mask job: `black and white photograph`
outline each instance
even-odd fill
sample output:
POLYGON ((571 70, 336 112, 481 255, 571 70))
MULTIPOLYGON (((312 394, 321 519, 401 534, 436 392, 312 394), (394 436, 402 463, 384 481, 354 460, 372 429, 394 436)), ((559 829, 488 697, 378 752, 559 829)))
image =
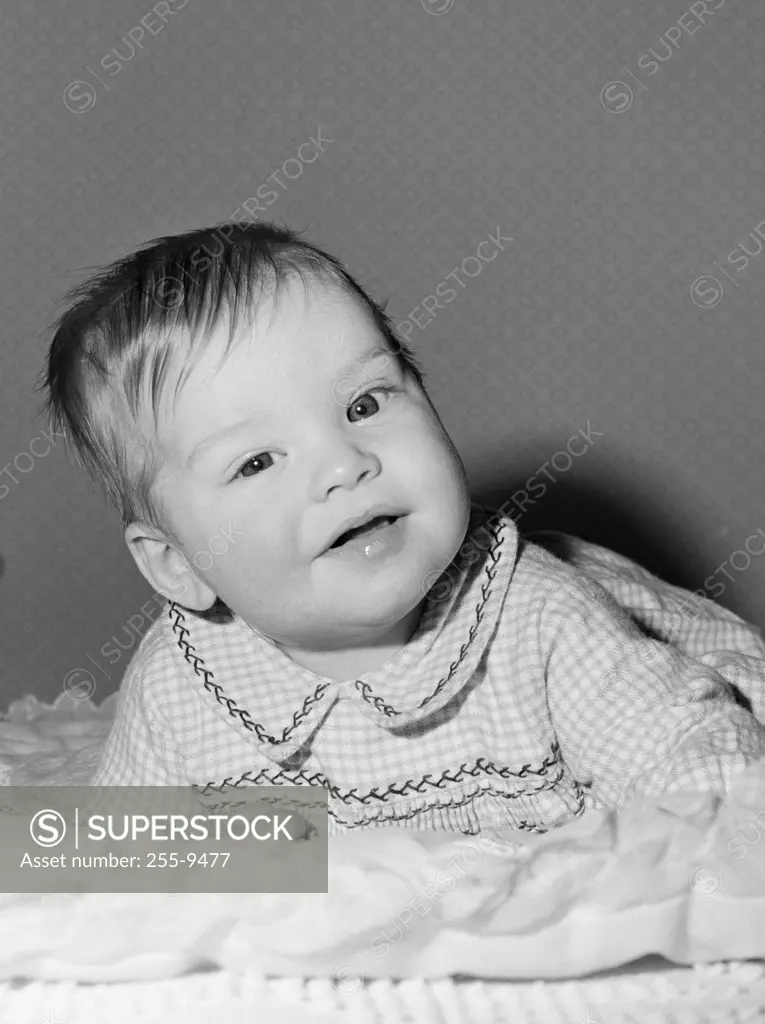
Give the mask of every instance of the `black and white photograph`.
POLYGON ((765 7, 760 0, 618 2, 555 0, 62 0, 0 0, 1 159, 0 528, 0 1024, 747 1024, 765 1020, 765 426, 761 388, 765 379, 765 7))

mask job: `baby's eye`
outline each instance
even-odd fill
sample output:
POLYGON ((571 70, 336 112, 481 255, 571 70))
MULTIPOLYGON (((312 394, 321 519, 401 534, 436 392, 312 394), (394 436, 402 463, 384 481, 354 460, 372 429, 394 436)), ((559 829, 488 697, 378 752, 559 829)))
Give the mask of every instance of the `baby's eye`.
POLYGON ((374 396, 374 392, 389 395, 394 389, 390 387, 378 387, 355 400, 349 407, 349 417, 351 412, 361 410, 360 419, 366 418, 377 413, 380 409, 380 404, 374 396))
POLYGON ((274 461, 269 453, 261 453, 261 454, 248 458, 242 465, 235 476, 235 479, 239 477, 248 478, 261 473, 272 465, 274 461), (249 474, 244 472, 250 466, 255 466, 255 472, 249 474), (271 460, 265 465, 261 464, 266 460, 271 460), (260 463, 260 469, 256 466, 260 463))

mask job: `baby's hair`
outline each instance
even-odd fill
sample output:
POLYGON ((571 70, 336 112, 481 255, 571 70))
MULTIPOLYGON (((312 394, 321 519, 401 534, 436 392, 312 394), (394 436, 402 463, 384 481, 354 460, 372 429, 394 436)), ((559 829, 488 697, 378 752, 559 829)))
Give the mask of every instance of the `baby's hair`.
POLYGON ((384 306, 374 301, 338 260, 290 230, 261 222, 220 225, 156 239, 99 271, 65 295, 69 307, 53 325, 54 334, 38 387, 46 393, 43 409, 53 428, 65 433, 68 453, 87 470, 121 516, 123 527, 135 521, 152 525, 175 540, 172 524, 152 492, 161 459, 155 442, 159 400, 165 389, 171 356, 185 353, 184 368, 175 386, 176 396, 209 337, 225 315, 230 319, 226 357, 241 326, 255 314, 261 296, 278 300, 281 286, 296 277, 305 285, 315 279, 338 285, 364 305, 403 369, 424 391, 424 374, 407 344, 398 338, 384 306), (154 429, 142 429, 148 407, 153 413, 154 429))

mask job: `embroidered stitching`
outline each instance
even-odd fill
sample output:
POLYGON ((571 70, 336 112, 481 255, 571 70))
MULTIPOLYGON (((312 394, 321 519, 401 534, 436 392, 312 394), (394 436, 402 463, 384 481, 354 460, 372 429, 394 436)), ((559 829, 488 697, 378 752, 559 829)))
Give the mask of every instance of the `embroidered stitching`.
POLYGON ((326 683, 319 683, 314 692, 306 697, 300 710, 294 712, 292 725, 285 727, 280 738, 269 735, 261 724, 254 721, 247 709, 239 708, 233 699, 226 696, 221 685, 215 682, 213 672, 205 667, 203 658, 195 653, 195 648, 184 638, 190 634, 190 630, 180 624, 181 620, 185 622, 185 617, 178 605, 173 602, 169 605, 168 614, 171 619, 175 615, 173 630, 178 636, 178 646, 183 652, 184 659, 192 666, 194 672, 204 680, 204 688, 213 695, 218 703, 225 707, 229 714, 238 719, 244 727, 255 733, 260 741, 275 745, 286 742, 309 712, 311 707, 321 701, 330 684, 326 683))
MULTIPOLYGON (((493 547, 487 552, 492 564, 485 564, 487 579, 481 586, 481 599, 476 606, 475 613, 476 618, 468 634, 468 638, 460 649, 457 659, 451 664, 447 673, 438 683, 432 693, 421 701, 416 710, 423 708, 437 697, 440 692, 448 683, 464 659, 473 641, 484 615, 484 610, 490 594, 492 584, 497 572, 497 564, 500 558, 499 551, 504 543, 504 538, 499 536, 499 530, 495 530, 493 547)), ((354 686, 364 700, 371 704, 388 718, 405 714, 375 695, 369 683, 356 679, 354 686)))
MULTIPOLYGON (((437 809, 452 807, 461 807, 478 797, 487 793, 493 796, 508 799, 524 794, 510 794, 499 792, 491 788, 467 796, 460 800, 452 799, 445 803, 435 803, 400 814, 385 815, 382 811, 358 821, 349 821, 341 817, 329 806, 329 814, 335 822, 348 830, 367 827, 371 824, 379 822, 388 823, 409 820, 420 814, 437 809)), ((510 828, 542 834, 549 831, 548 827, 534 825, 524 819, 516 824, 509 824, 510 828)), ((572 812, 575 817, 582 815, 584 809, 584 800, 582 792, 578 791, 577 808, 572 812)))
POLYGON ((498 766, 479 757, 471 768, 464 762, 453 776, 446 770, 435 781, 428 772, 419 782, 412 779, 400 784, 393 783, 381 792, 377 786, 360 795, 356 788, 345 790, 331 783, 323 773, 317 772, 309 775, 302 771, 290 772, 268 768, 262 769, 256 774, 250 771, 244 773, 236 780, 229 776, 221 784, 211 783, 194 787, 200 794, 206 795, 213 791, 221 792, 227 787, 235 787, 247 782, 257 785, 267 784, 276 785, 320 785, 327 789, 332 796, 347 806, 354 801, 365 806, 374 800, 384 803, 390 794, 401 797, 417 794, 421 795, 429 789, 445 790, 445 784, 460 784, 466 776, 474 778, 482 774, 488 776, 494 775, 503 779, 525 779, 532 775, 545 779, 545 784, 529 793, 496 794, 512 799, 545 791, 554 787, 563 777, 559 746, 556 741, 551 747, 551 753, 535 769, 526 763, 516 772, 508 766, 498 766), (559 771, 554 778, 545 778, 548 770, 557 766, 559 771))

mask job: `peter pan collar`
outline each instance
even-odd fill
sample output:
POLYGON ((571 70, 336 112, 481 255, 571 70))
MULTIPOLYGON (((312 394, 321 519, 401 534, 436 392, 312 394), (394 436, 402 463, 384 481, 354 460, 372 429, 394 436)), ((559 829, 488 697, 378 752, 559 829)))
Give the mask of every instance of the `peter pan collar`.
POLYGON ((192 673, 214 713, 238 731, 245 731, 263 755, 280 764, 297 755, 310 735, 318 729, 337 700, 354 700, 360 713, 383 729, 397 730, 423 720, 443 708, 471 679, 496 627, 518 554, 518 533, 510 518, 473 504, 470 524, 463 544, 453 562, 430 585, 420 623, 409 642, 383 666, 343 683, 318 675, 295 662, 236 615, 229 612, 197 614, 171 602, 166 621, 169 640, 192 673))

